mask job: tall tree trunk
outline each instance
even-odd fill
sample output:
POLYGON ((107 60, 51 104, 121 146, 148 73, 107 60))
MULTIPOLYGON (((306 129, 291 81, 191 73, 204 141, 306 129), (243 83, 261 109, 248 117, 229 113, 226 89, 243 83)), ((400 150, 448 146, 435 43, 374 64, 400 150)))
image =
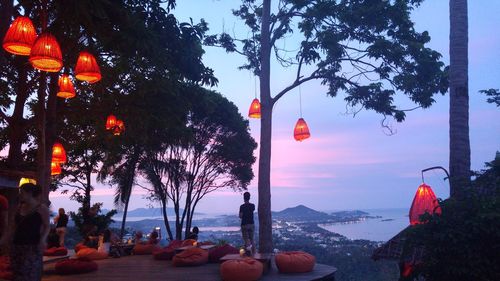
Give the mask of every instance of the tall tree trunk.
POLYGON ((172 241, 173 239, 172 230, 171 230, 168 218, 167 209, 166 199, 162 197, 161 201, 162 207, 162 211, 164 222, 168 236, 169 240, 172 241))
POLYGON ((121 226, 120 233, 120 239, 123 239, 125 228, 125 226, 127 215, 128 210, 129 202, 131 196, 131 192, 128 192, 124 208, 124 212, 123 214, 121 226))
POLYGON ((42 188, 42 202, 48 202, 49 189, 49 185, 48 181, 46 159, 47 159, 46 150, 47 145, 46 140, 46 113, 45 106, 47 86, 47 77, 46 73, 42 71, 39 77, 38 100, 36 116, 38 137, 36 161, 37 167, 37 182, 42 188))
POLYGON ((468 23, 467 0, 450 0, 450 87, 450 157, 449 161, 450 179, 450 197, 461 198, 465 195, 470 183, 470 154, 469 127, 468 123, 469 117, 468 74, 468 23))
POLYGON ((259 228, 259 251, 262 253, 271 253, 273 248, 272 233, 271 201, 270 182, 271 145, 272 129, 272 108, 273 104, 270 91, 270 55, 271 51, 270 38, 270 4, 271 0, 263 0, 263 7, 260 44, 261 46, 260 63, 261 61, 260 78, 261 117, 261 126, 258 180, 258 206, 259 228))

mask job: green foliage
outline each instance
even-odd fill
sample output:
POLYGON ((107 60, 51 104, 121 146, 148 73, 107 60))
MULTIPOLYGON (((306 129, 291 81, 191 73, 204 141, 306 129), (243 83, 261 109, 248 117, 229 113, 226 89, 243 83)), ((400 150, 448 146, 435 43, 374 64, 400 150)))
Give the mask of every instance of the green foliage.
POLYGON ((498 89, 490 89, 486 90, 482 90, 479 92, 487 95, 485 96, 488 96, 487 102, 490 103, 496 104, 497 108, 498 107, 500 106, 500 90, 498 89))
POLYGON ((76 227, 81 235, 81 236, 85 237, 86 233, 95 225, 97 233, 101 233, 108 228, 110 224, 114 222, 112 218, 117 212, 116 210, 112 210, 105 214, 101 214, 102 203, 95 203, 89 211, 85 211, 83 207, 79 207, 78 212, 70 212, 71 219, 74 221, 76 227))
POLYGON ((455 281, 468 280, 500 280, 500 273, 497 268, 500 263, 500 195, 499 191, 500 171, 500 157, 497 157, 493 162, 489 163, 489 169, 480 173, 477 179, 473 183, 473 188, 479 191, 479 196, 472 190, 469 197, 462 201, 451 199, 441 202, 442 214, 431 216, 427 214, 422 216, 422 220, 428 222, 413 227, 409 232, 409 237, 406 247, 407 251, 413 247, 424 247, 425 251, 421 263, 417 263, 416 269, 412 276, 404 280, 411 280, 420 275, 429 281, 438 280, 442 281, 451 280, 455 281), (487 196, 482 188, 488 188, 487 196))

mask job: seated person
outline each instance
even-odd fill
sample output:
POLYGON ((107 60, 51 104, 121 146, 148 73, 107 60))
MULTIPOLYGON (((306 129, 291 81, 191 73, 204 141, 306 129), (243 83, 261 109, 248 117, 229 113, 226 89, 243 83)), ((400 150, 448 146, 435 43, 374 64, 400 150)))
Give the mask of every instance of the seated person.
POLYGON ((159 241, 158 236, 159 236, 157 231, 155 230, 153 230, 149 236, 148 243, 149 244, 158 244, 159 241))
POLYGON ((47 249, 54 248, 58 248, 60 245, 59 235, 57 233, 56 228, 51 228, 47 237, 47 249))
POLYGON ((142 239, 143 237, 143 233, 141 231, 137 231, 134 236, 133 242, 136 244, 140 244, 143 243, 142 239))
POLYGON ((198 239, 199 229, 196 225, 195 227, 193 227, 191 232, 190 233, 186 238, 187 239, 199 240, 198 239))

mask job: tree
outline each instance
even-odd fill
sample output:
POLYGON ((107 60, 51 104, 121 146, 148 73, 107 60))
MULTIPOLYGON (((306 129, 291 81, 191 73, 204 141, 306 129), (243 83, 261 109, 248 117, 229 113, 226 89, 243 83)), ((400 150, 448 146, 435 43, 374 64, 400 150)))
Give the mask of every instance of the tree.
POLYGON ((356 1, 281 0, 271 7, 271 0, 243 0, 239 9, 232 12, 244 22, 254 35, 250 38, 237 39, 226 33, 216 36, 206 37, 205 44, 213 46, 222 46, 229 52, 236 52, 246 57, 248 62, 240 68, 250 70, 260 78, 261 125, 259 160, 258 200, 260 252, 272 252, 272 233, 270 181, 272 114, 273 107, 280 98, 298 86, 309 81, 318 80, 328 87, 328 95, 334 97, 340 92, 344 92, 347 105, 356 108, 356 112, 362 109, 373 110, 385 117, 391 117, 400 123, 406 118, 405 112, 413 109, 400 109, 393 103, 397 92, 402 92, 416 104, 416 108, 427 108, 434 102, 433 95, 438 92, 445 93, 447 88, 447 81, 444 65, 440 60, 441 54, 424 46, 431 39, 428 33, 415 31, 413 23, 410 19, 410 13, 422 0, 382 1, 384 0, 356 1), (289 85, 271 96, 271 59, 272 55, 283 67, 295 67, 296 73, 289 85), (281 42, 291 36, 300 41, 296 46, 283 50, 281 42))
POLYGON ((209 193, 224 188, 231 188, 235 190, 244 190, 254 176, 251 167, 255 160, 253 154, 256 144, 249 133, 248 123, 238 112, 236 106, 217 93, 194 86, 186 88, 185 95, 189 95, 191 103, 187 116, 184 133, 174 142, 165 142, 159 151, 151 151, 141 164, 141 169, 146 177, 153 187, 151 191, 153 198, 161 202, 165 221, 169 223, 165 211, 167 199, 171 201, 175 210, 176 219, 175 224, 175 239, 182 239, 182 232, 185 228, 184 237, 188 236, 197 204, 209 193))
POLYGON ((500 90, 498 89, 490 89, 486 90, 481 90, 480 93, 482 93, 488 96, 487 102, 490 103, 496 104, 497 107, 500 107, 500 90))
POLYGON ((450 0, 450 78, 450 117, 449 121, 450 129, 450 156, 449 160, 450 182, 450 197, 464 197, 467 190, 470 185, 470 160, 469 119, 468 70, 468 23, 467 0, 450 0))

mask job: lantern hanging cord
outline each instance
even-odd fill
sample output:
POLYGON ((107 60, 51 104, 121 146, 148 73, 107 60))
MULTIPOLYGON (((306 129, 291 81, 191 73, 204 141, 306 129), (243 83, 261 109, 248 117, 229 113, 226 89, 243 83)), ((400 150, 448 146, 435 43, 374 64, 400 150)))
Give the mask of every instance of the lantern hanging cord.
POLYGON ((48 26, 47 4, 47 0, 41 0, 41 12, 40 16, 42 28, 42 33, 45 32, 48 26))
POLYGON ((425 169, 421 171, 422 181, 422 183, 425 183, 424 178, 424 172, 426 172, 432 170, 439 169, 443 170, 446 174, 446 177, 442 180, 446 180, 449 179, 449 175, 448 171, 444 168, 440 166, 436 166, 432 167, 425 169))
POLYGON ((254 93, 256 99, 257 97, 257 77, 258 76, 254 75, 254 93))
POLYGON ((301 87, 299 84, 299 106, 300 118, 302 118, 302 103, 301 99, 302 101, 301 96, 301 87))

